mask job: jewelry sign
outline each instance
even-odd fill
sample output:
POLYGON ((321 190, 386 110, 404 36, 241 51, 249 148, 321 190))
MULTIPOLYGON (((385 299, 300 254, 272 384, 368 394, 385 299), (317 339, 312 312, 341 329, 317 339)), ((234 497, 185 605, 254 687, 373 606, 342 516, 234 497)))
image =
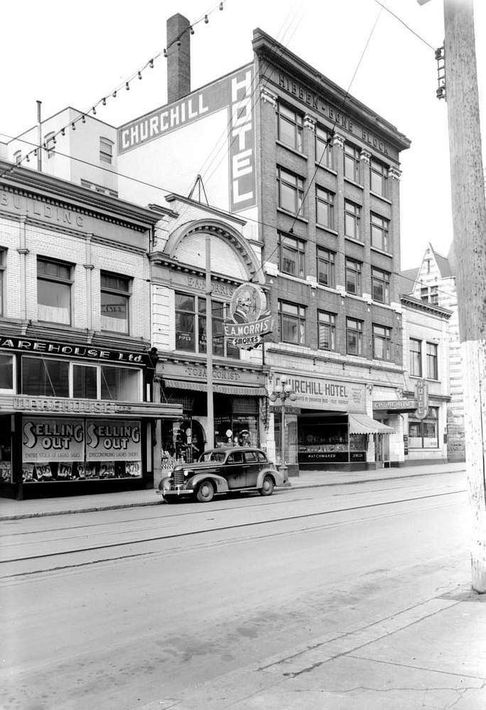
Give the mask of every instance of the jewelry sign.
POLYGON ((273 317, 267 309, 266 296, 261 288, 251 283, 246 283, 238 287, 233 294, 230 304, 230 314, 232 319, 224 322, 224 334, 227 341, 232 345, 241 349, 252 349, 260 343, 263 336, 271 332, 273 327, 273 317))

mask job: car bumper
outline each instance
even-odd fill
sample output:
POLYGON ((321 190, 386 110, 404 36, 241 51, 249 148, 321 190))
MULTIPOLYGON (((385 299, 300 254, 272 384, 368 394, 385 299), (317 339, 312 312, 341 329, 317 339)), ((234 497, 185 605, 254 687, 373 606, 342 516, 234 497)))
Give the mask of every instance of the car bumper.
POLYGON ((164 498, 169 497, 181 497, 186 495, 190 495, 194 493, 194 489, 190 488, 185 488, 181 486, 176 488, 165 488, 161 490, 159 489, 155 492, 159 495, 163 496, 164 498))

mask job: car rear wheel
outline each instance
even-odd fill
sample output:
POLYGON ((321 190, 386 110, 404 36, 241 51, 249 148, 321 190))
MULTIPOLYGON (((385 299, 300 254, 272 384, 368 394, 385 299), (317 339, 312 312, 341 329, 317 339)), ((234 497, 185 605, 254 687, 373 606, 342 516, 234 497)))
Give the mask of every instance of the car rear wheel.
POLYGON ((274 483, 273 479, 270 475, 266 475, 263 480, 262 485, 260 489, 260 494, 263 496, 267 496, 272 495, 274 488, 274 483))
POLYGON ((196 497, 199 502, 209 502, 213 499, 215 491, 214 485, 210 480, 205 480, 200 483, 197 489, 196 493, 196 497))

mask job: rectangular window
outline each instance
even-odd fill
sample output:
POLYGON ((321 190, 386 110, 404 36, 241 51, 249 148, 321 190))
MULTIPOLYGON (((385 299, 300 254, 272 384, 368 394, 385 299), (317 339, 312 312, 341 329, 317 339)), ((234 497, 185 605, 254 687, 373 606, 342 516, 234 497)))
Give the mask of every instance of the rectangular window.
POLYGON ((327 190, 317 187, 316 188, 316 218, 317 224, 326 227, 330 229, 334 229, 334 194, 327 190))
POLYGON ((5 289, 4 291, 5 283, 5 277, 4 277, 6 265, 6 258, 7 250, 0 247, 0 315, 4 315, 4 299, 5 289))
POLYGON ((305 241, 282 234, 279 234, 280 266, 280 270, 284 273, 300 277, 304 277, 305 271, 305 241))
MULTIPOLYGON (((175 346, 177 350, 182 350, 201 353, 207 352, 206 309, 206 301, 205 297, 194 296, 181 293, 175 293, 175 346)), ((224 338, 224 320, 230 319, 229 304, 217 301, 212 301, 213 354, 239 359, 240 355, 239 350, 224 338)))
POLYGON ((278 140, 296 150, 300 152, 302 151, 303 120, 301 115, 279 103, 277 109, 278 140))
POLYGON ((436 285, 435 285, 430 287, 430 303, 438 306, 439 300, 438 286, 436 285))
POLYGON ((429 379, 438 380, 438 345, 433 343, 427 342, 426 346, 427 378, 429 379))
POLYGON ((54 156, 56 142, 55 135, 53 131, 45 135, 44 143, 44 147, 46 151, 48 160, 54 156))
POLYGON ((345 200, 344 206, 345 214, 345 236, 350 237, 357 240, 361 240, 360 231, 361 207, 351 201, 345 200))
POLYGON ((98 399, 98 385, 97 378, 98 368, 95 366, 87 366, 73 363, 73 370, 72 374, 73 384, 73 397, 77 398, 98 399))
POLYGON ((141 401, 140 374, 140 370, 102 365, 100 369, 101 371, 101 399, 124 401, 141 401))
POLYGON ((108 164, 112 164, 113 160, 113 148, 114 144, 113 141, 103 137, 100 137, 99 152, 99 156, 100 162, 104 162, 108 164))
POLYGON ((332 288, 335 288, 335 253, 331 251, 317 247, 317 279, 319 284, 332 288))
POLYGON ((410 337, 409 342, 410 366, 410 375, 418 377, 422 377, 422 342, 419 340, 410 337))
POLYGON ((28 357, 24 356, 22 359, 22 393, 27 395, 38 396, 69 397, 69 361, 64 361, 39 357, 28 357))
POLYGON ((288 303, 283 301, 279 301, 279 334, 281 342, 293 343, 303 345, 305 342, 305 308, 302 306, 288 303))
POLYGON ((302 204, 304 189, 304 179, 278 166, 277 168, 278 207, 288 211, 295 215, 300 211, 302 204))
POLYGON ((38 318, 41 321, 67 324, 71 324, 71 289, 72 281, 71 277, 72 269, 71 265, 63 262, 53 261, 38 257, 37 262, 37 284, 38 318))
POLYGON ((129 308, 131 281, 129 277, 103 272, 101 272, 101 329, 107 331, 119 333, 129 333, 129 308))
POLYGON ((349 293, 357 295, 361 295, 361 272, 362 266, 361 262, 356 261, 352 259, 347 258, 345 264, 345 269, 346 291, 349 293))
POLYGON ((6 391, 13 392, 14 388, 14 357, 11 355, 0 354, 0 391, 6 391))
POLYGON ((439 447, 438 416, 438 407, 430 407, 425 419, 418 421, 409 418, 409 444, 410 448, 429 449, 439 447))
POLYGON ((372 159, 370 163, 370 190, 380 196, 387 197, 388 167, 384 164, 376 160, 372 159))
POLYGON ((335 349, 336 327, 336 316, 335 314, 323 311, 318 311, 318 345, 319 349, 334 351, 335 349))
POLYGON ((391 360, 391 328, 373 324, 372 330, 373 338, 373 357, 377 359, 389 361, 391 360))
POLYGON ((373 267, 371 268, 372 296, 373 300, 383 303, 388 304, 390 303, 390 275, 389 273, 373 267))
POLYGON ((319 126, 316 126, 315 137, 315 148, 316 162, 320 165, 332 169, 333 165, 332 139, 329 131, 319 126))
POLYGON ((346 143, 344 147, 344 176, 349 179, 357 183, 360 183, 360 149, 352 144, 346 143))
POLYGON ((389 220, 372 213, 370 222, 371 232, 371 246, 387 252, 389 251, 389 220))
POLYGON ((22 161, 22 154, 21 150, 16 150, 13 155, 14 161, 16 165, 20 165, 22 161))
POLYGON ((354 355, 363 355, 363 321, 347 318, 346 323, 346 353, 354 355))

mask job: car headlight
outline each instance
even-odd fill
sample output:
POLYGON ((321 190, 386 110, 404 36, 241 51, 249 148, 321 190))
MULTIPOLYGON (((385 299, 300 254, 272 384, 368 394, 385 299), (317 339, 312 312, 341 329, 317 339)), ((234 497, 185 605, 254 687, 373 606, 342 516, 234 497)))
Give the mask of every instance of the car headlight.
POLYGON ((183 472, 185 478, 189 477, 192 473, 192 471, 188 469, 184 469, 183 472))

